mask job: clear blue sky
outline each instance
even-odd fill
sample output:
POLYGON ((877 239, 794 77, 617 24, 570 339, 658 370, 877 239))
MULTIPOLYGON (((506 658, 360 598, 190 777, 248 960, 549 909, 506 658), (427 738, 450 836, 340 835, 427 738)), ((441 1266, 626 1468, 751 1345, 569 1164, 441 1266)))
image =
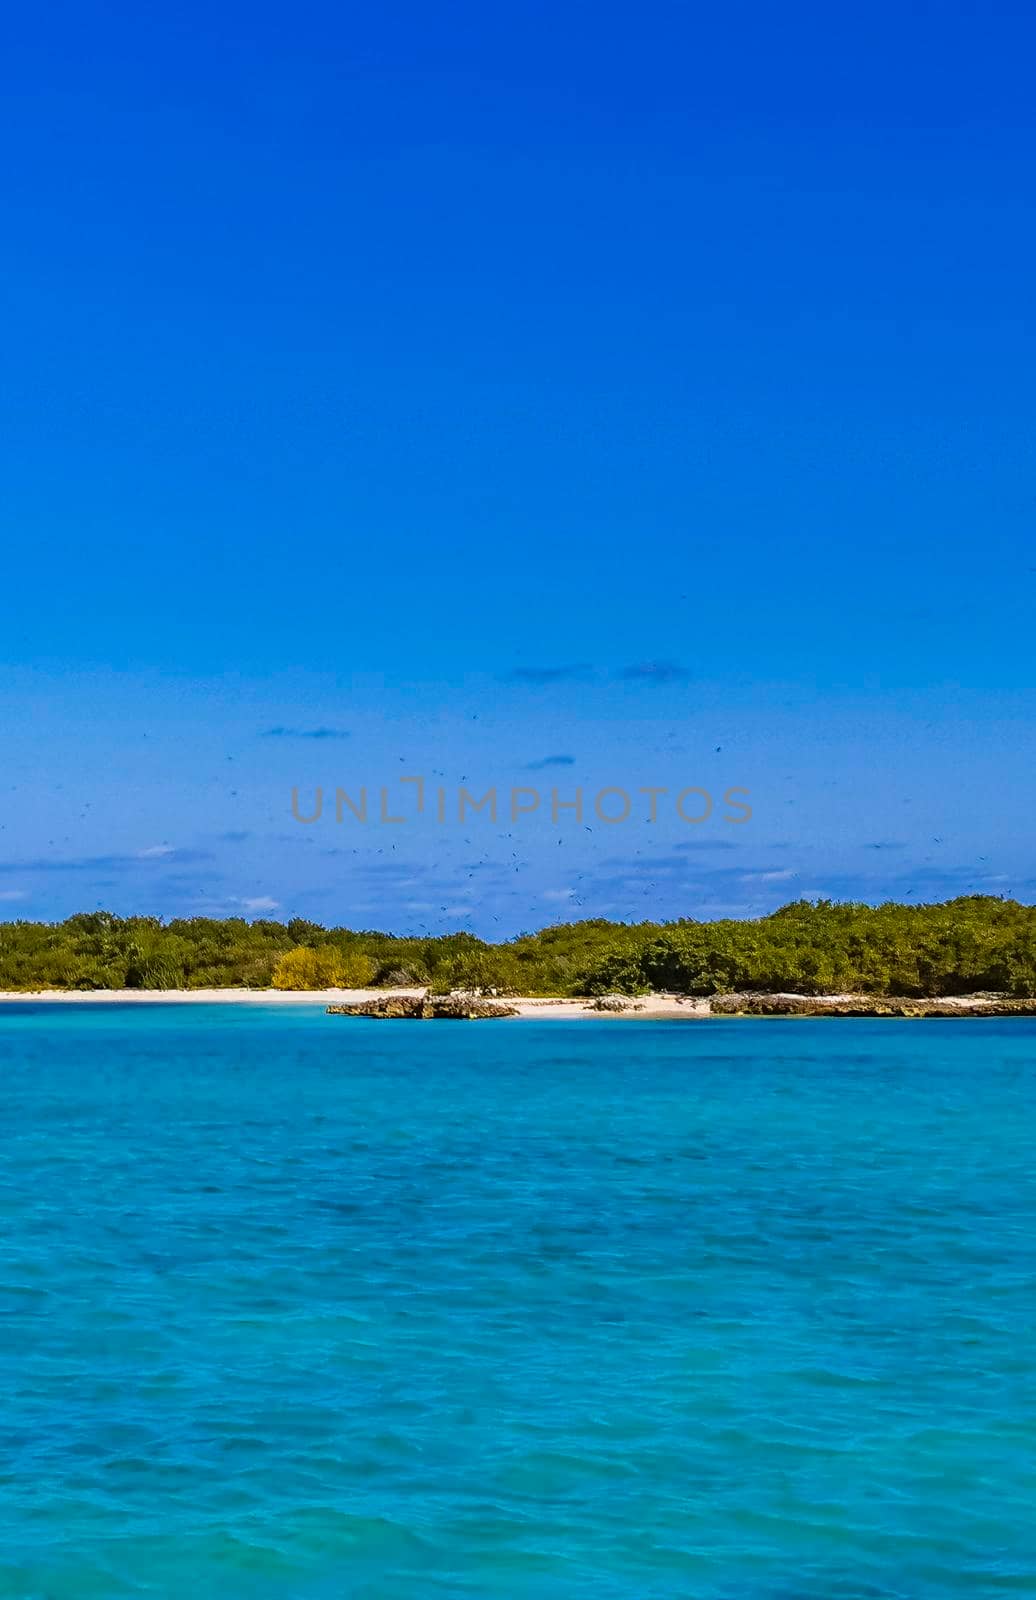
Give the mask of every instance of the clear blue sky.
POLYGON ((1033 899, 1034 417, 1034 15, 1020 6, 544 6, 54 6, 10 18, 2 71, 4 341, 0 486, 5 533, 0 632, 0 916, 58 917, 76 909, 263 913, 399 928, 467 926, 496 935, 574 915, 757 913, 800 894, 933 898, 972 888, 1033 899), (653 825, 640 801, 627 825, 508 823, 300 826, 290 817, 290 787, 392 785, 406 772, 455 786, 582 786, 699 785, 716 792, 716 817, 690 828, 665 803, 653 825), (723 825, 718 797, 732 784, 751 791, 751 823, 723 825))

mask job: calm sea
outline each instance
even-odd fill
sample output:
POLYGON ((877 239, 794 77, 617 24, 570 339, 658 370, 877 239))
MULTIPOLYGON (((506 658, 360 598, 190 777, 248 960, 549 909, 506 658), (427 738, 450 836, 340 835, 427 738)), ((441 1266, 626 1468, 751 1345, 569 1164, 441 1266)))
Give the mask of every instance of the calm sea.
POLYGON ((315 1009, 8 1007, 0 1013, 0 1595, 36 1600, 132 1596, 376 1600, 536 1596, 548 1600, 812 1600, 1036 1594, 1036 1025, 1027 1021, 383 1024, 328 1018, 315 1009))

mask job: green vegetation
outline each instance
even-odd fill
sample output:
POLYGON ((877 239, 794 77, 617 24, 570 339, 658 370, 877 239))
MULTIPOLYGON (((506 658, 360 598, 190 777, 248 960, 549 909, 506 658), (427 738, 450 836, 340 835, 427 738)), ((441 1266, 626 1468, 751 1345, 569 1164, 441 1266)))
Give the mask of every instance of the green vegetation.
POLYGON ((968 896, 940 904, 913 906, 798 902, 757 920, 623 924, 594 920, 556 926, 494 946, 464 932, 437 938, 407 938, 321 926, 305 921, 124 918, 101 912, 77 915, 58 925, 19 921, 0 924, 0 990, 237 987, 309 988, 428 985, 435 994, 461 988, 493 989, 502 994, 572 995, 661 991, 703 995, 735 991, 817 993, 856 992, 912 997, 993 991, 1011 996, 1036 995, 1036 907, 991 897, 968 896))

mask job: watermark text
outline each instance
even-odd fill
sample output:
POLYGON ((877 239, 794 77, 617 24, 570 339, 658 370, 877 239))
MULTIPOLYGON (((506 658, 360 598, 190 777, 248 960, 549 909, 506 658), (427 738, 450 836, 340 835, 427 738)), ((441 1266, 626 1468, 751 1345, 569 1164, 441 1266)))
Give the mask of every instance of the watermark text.
POLYGON ((438 825, 481 821, 518 823, 533 818, 558 826, 568 823, 614 826, 631 822, 657 823, 667 812, 683 824, 697 826, 713 821, 735 826, 747 824, 752 818, 749 790, 740 786, 727 787, 717 801, 710 790, 694 785, 678 788, 655 785, 606 785, 592 792, 583 788, 542 790, 528 785, 490 786, 482 792, 464 783, 451 790, 441 785, 429 785, 423 776, 401 776, 395 785, 291 788, 291 816, 302 826, 333 818, 334 822, 401 826, 425 817, 438 825))

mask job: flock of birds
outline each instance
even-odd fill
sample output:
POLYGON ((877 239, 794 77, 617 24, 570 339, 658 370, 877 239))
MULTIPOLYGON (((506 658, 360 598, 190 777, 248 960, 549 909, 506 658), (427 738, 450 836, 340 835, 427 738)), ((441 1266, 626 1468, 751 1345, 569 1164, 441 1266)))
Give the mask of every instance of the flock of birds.
MULTIPOLYGON (((526 898, 517 887, 506 888, 503 880, 529 872, 542 872, 543 861, 516 849, 517 835, 511 830, 493 836, 503 850, 484 850, 478 858, 459 864, 449 895, 437 905, 439 917, 452 917, 463 927, 469 927, 486 902, 498 904, 500 910, 488 912, 491 923, 499 925, 506 901, 526 898), (476 885, 486 885, 477 907, 470 897, 476 885)), ((582 860, 582 869, 570 872, 564 890, 546 891, 559 908, 548 921, 560 922, 594 905, 601 906, 601 890, 606 887, 603 866, 582 860)), ((673 880, 665 881, 652 870, 652 854, 636 847, 630 859, 630 870, 620 884, 623 909, 631 908, 639 901, 658 905, 660 898, 673 890, 673 880)), ((397 841, 371 849, 359 845, 322 852, 328 855, 349 855, 368 863, 377 877, 379 858, 401 858, 397 841)), ((441 887, 443 858, 449 856, 453 842, 447 835, 440 843, 437 877, 428 881, 441 887)), ((414 931, 430 936, 441 933, 442 928, 425 916, 415 919, 414 931)), ((429 870, 423 862, 411 862, 405 870, 415 877, 416 888, 429 870)), ((48 849, 73 843, 72 834, 47 839, 48 849)), ((571 851, 574 840, 559 832, 555 847, 571 851)), ((77 819, 88 823, 94 803, 85 800, 77 819)), ((448 782, 445 769, 432 769, 432 777, 448 782)), ((461 836, 462 845, 470 850, 475 841, 470 834, 461 836)), ((678 735, 669 733, 669 755, 682 747, 673 745, 678 735)), ((593 824, 581 822, 582 834, 595 835, 593 824)), ((899 891, 906 899, 917 895, 916 886, 899 891)), ((266 820, 275 826, 282 820, 271 809, 266 820)), ((943 835, 935 835, 930 842, 938 848, 946 843, 943 835)), ((724 746, 721 742, 712 747, 714 756, 723 754, 724 746)), ((226 791, 230 799, 240 798, 238 788, 226 791)), ((977 857, 980 867, 988 866, 988 856, 977 857)), ((410 765, 408 756, 398 756, 399 765, 410 765)), ((469 781, 467 773, 455 780, 462 786, 469 781)), ((887 848, 880 840, 868 848, 887 848)), ((415 903, 432 910, 427 899, 415 903)), ((795 806, 796 800, 789 796, 784 805, 795 806)), ((795 774, 784 774, 785 780, 795 782, 795 774)), ((313 834, 307 834, 304 841, 314 844, 313 834)), ((258 876, 253 883, 257 889, 263 886, 258 876)), ((222 781, 214 775, 209 782, 216 785, 222 781)), ((236 757, 227 754, 226 763, 233 763, 236 757)), ((837 779, 828 779, 828 786, 837 786, 837 779)), ((644 823, 650 827, 652 819, 645 816, 644 823)), ((10 792, 17 792, 18 785, 10 785, 10 792)), ((924 857, 926 866, 934 857, 924 857)), ((0 833, 8 825, 0 823, 0 833)))

